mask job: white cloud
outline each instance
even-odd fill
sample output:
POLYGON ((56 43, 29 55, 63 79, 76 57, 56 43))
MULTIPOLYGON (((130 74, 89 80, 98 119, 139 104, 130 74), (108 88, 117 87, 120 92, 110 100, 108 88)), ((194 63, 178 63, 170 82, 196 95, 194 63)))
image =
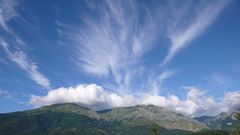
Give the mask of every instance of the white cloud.
POLYGON ((0 3, 0 27, 1 25, 3 29, 9 32, 10 32, 8 25, 7 27, 7 22, 11 20, 11 19, 17 15, 16 10, 15 12, 15 8, 17 5, 17 1, 15 0, 1 0, 0 3))
POLYGON ((221 0, 223 1, 213 1, 207 4, 199 9, 198 10, 195 18, 191 19, 188 18, 190 22, 190 24, 184 27, 184 21, 186 21, 186 16, 183 15, 187 13, 189 14, 189 12, 181 12, 176 14, 177 17, 181 16, 180 20, 179 18, 175 20, 174 24, 175 26, 174 27, 170 27, 169 30, 168 35, 171 41, 171 47, 170 47, 167 55, 163 63, 164 64, 170 61, 179 51, 185 47, 187 47, 191 41, 192 41, 197 37, 214 21, 225 6, 228 2, 225 0, 221 0), (178 14, 183 14, 182 16, 178 14))
POLYGON ((231 92, 227 92, 224 97, 222 107, 223 105, 223 110, 225 111, 229 111, 231 107, 232 108, 239 108, 240 106, 240 92, 238 91, 235 91, 231 92))
MULTIPOLYGON (((158 75, 167 71, 162 71, 159 73, 159 66, 150 67, 152 72, 154 70, 158 72, 150 73, 148 65, 144 61, 143 56, 153 50, 157 46, 156 42, 168 37, 171 41, 171 45, 166 56, 155 63, 158 66, 161 62, 163 66, 172 59, 181 49, 185 47, 205 30, 216 18, 227 3, 225 0, 221 1, 208 1, 192 3, 184 1, 182 2, 167 2, 163 5, 157 2, 153 5, 149 6, 139 1, 116 1, 106 0, 100 4, 88 1, 86 2, 90 13, 79 13, 81 25, 69 25, 62 22, 56 21, 56 23, 59 27, 59 34, 67 45, 74 44, 73 62, 85 72, 110 79, 117 84, 117 90, 122 90, 131 89, 131 85, 130 81, 139 78, 148 78, 159 81, 158 75), (142 76, 138 73, 133 74, 134 71, 138 71, 141 67, 146 67, 144 71, 142 71, 145 76, 142 76), (93 12, 96 16, 92 16, 93 12), (153 76, 157 78, 150 78, 153 76)), ((159 88, 152 81, 147 85, 148 81, 144 81, 144 86, 149 86, 159 88)))
POLYGON ((108 92, 101 87, 97 85, 93 84, 85 85, 86 84, 82 85, 79 85, 75 87, 64 88, 60 88, 50 91, 49 91, 47 95, 42 97, 38 96, 32 96, 30 103, 35 106, 40 106, 58 103, 77 103, 81 105, 85 106, 98 110, 115 107, 125 106, 129 106, 133 105, 137 103, 135 98, 130 95, 121 96, 117 94, 108 92))
POLYGON ((141 66, 136 67, 132 65, 136 65, 140 62, 140 57, 148 50, 152 47, 155 40, 158 35, 158 27, 156 18, 152 14, 147 7, 143 7, 144 12, 141 16, 141 19, 138 17, 140 16, 138 7, 142 6, 141 5, 132 1, 116 1, 106 0, 100 7, 98 3, 90 2, 86 2, 92 6, 89 7, 95 7, 93 10, 98 14, 97 18, 90 15, 85 15, 80 16, 81 20, 84 24, 83 26, 74 26, 74 28, 69 30, 69 25, 64 26, 64 25, 58 22, 59 27, 65 30, 61 30, 61 34, 65 33, 64 38, 67 37, 69 42, 69 38, 72 45, 73 43, 77 49, 75 49, 74 63, 79 67, 85 71, 91 74, 107 77, 111 76, 117 85, 118 89, 126 89, 129 87, 127 85, 129 80, 135 75, 134 72, 140 70, 141 66), (141 21, 141 25, 139 25, 140 19, 141 21), (68 30, 64 29, 65 26, 68 30))
POLYGON ((210 96, 206 95, 203 91, 196 87, 186 87, 188 90, 186 97, 186 99, 180 100, 176 95, 163 96, 145 93, 142 93, 138 95, 130 95, 132 94, 121 95, 111 92, 104 90, 102 87, 95 84, 83 84, 75 87, 71 87, 65 88, 63 87, 49 91, 46 96, 32 96, 29 103, 37 107, 47 105, 59 103, 75 103, 89 107, 96 110, 101 110, 109 108, 127 106, 131 106, 139 104, 150 104, 158 106, 167 108, 171 110, 191 116, 210 115, 215 115, 223 111, 228 111, 232 109, 240 104, 240 91, 230 92, 226 93, 222 101, 217 102, 210 96))
POLYGON ((22 69, 26 72, 27 72, 30 78, 38 84, 45 88, 49 89, 50 87, 50 83, 48 79, 40 72, 39 73, 38 67, 35 63, 28 59, 25 53, 21 51, 14 51, 14 52, 9 50, 9 45, 5 42, 2 39, 0 43, 4 50, 6 52, 9 59, 14 62, 22 69))
POLYGON ((151 46, 148 35, 152 34, 154 36, 155 35, 154 30, 156 26, 153 26, 153 18, 149 15, 143 18, 145 25, 137 28, 139 32, 136 32, 134 28, 138 22, 138 13, 137 9, 133 3, 129 2, 106 1, 106 8, 102 8, 99 12, 100 19, 92 18, 86 15, 83 19, 85 22, 84 28, 80 28, 73 32, 70 36, 74 42, 77 46, 78 50, 77 54, 78 56, 77 64, 82 68, 84 68, 87 72, 99 75, 107 75, 111 72, 118 76, 120 71, 123 67, 127 68, 131 62, 133 62, 134 58, 142 53, 146 50, 147 46, 151 46), (130 8, 130 12, 127 12, 124 8, 130 8))
POLYGON ((29 77, 38 84, 45 88, 49 89, 50 87, 50 83, 48 79, 40 72, 39 71, 38 66, 28 58, 26 54, 22 51, 19 50, 22 50, 18 47, 25 47, 25 42, 23 42, 21 38, 14 32, 12 28, 8 26, 8 22, 15 17, 22 17, 17 13, 16 9, 18 5, 18 2, 14 0, 1 0, 0 3, 0 25, 5 31, 8 35, 10 40, 9 42, 6 42, 2 39, 0 39, 0 47, 3 47, 4 51, 7 53, 7 57, 12 61, 16 63, 20 68, 27 72, 29 77), (9 44, 7 44, 11 42, 12 43, 13 41, 16 45, 17 46, 13 45, 13 47, 15 47, 19 49, 16 51, 11 51, 9 48, 9 44))
POLYGON ((173 71, 167 70, 169 71, 166 71, 160 74, 159 78, 160 80, 164 80, 174 75, 176 73, 173 71))

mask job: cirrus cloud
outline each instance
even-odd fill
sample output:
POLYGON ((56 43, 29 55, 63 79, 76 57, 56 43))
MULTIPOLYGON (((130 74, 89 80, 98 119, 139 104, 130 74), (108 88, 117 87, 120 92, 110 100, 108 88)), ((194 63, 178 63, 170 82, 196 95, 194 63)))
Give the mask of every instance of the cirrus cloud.
POLYGON ((0 40, 0 47, 4 47, 3 48, 7 55, 8 59, 15 63, 28 74, 29 77, 38 84, 45 88, 49 89, 50 87, 50 82, 39 70, 37 65, 29 59, 25 53, 21 51, 11 51, 9 48, 9 44, 2 40, 0 40))
MULTIPOLYGON (((64 21, 56 21, 59 28, 58 31, 61 38, 67 45, 72 44, 74 47, 72 58, 75 65, 79 68, 91 75, 96 75, 101 77, 108 78, 113 81, 116 85, 115 89, 123 91, 126 89, 135 90, 132 86, 135 86, 129 82, 142 78, 150 78, 150 80, 159 80, 158 76, 168 71, 159 70, 159 65, 165 67, 172 59, 176 54, 186 47, 212 24, 227 4, 227 0, 220 1, 195 1, 197 2, 183 1, 179 2, 175 1, 171 2, 167 1, 157 2, 153 5, 145 3, 141 1, 115 1, 107 0, 100 3, 85 1, 87 6, 87 11, 83 13, 79 13, 80 24, 72 24, 64 23, 64 21), (157 42, 167 38, 170 41, 168 50, 166 50, 166 55, 161 58, 157 55, 156 66, 148 67, 147 63, 143 63, 144 58, 142 58, 160 45, 163 45, 157 42), (149 73, 149 68, 153 69, 155 73, 149 73), (142 74, 132 72, 141 70, 142 74)), ((142 82, 144 86, 157 87, 154 83, 146 84, 149 83, 145 80, 142 82)), ((160 90, 154 88, 154 92, 156 93, 160 90)))

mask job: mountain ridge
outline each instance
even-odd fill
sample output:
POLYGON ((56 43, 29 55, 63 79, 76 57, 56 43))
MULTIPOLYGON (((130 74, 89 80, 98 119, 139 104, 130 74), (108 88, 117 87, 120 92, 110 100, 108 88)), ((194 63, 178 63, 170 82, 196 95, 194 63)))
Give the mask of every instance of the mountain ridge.
POLYGON ((140 135, 145 135, 149 134, 150 128, 152 124, 158 124, 162 127, 160 129, 162 134, 175 134, 182 135, 203 129, 208 128, 201 123, 163 108, 150 105, 151 106, 144 105, 140 106, 126 107, 121 107, 107 110, 103 111, 94 111, 88 108, 80 106, 76 104, 70 103, 65 104, 57 104, 46 106, 31 110, 19 112, 8 113, 4 114, 0 114, 0 134, 7 134, 9 135, 17 133, 21 135, 32 134, 40 135, 45 134, 53 135, 76 134, 105 134, 103 135, 113 134, 122 135, 127 134, 132 135, 137 133, 140 135))
POLYGON ((240 111, 240 108, 237 108, 228 112, 222 112, 215 116, 207 116, 195 117, 194 119, 200 122, 205 123, 205 125, 209 127, 211 129, 217 130, 221 129, 222 131, 222 129, 228 131, 233 131, 234 129, 234 125, 238 124, 237 123, 237 121, 235 117, 236 113, 240 111))

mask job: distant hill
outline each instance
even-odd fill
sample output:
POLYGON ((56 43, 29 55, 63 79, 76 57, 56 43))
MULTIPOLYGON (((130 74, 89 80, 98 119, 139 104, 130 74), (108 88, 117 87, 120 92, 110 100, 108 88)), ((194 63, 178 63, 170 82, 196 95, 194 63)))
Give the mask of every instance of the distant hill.
POLYGON ((138 135, 149 135, 151 125, 157 123, 161 126, 160 131, 159 131, 161 135, 185 135, 197 130, 205 129, 207 127, 205 125, 194 120, 190 118, 177 114, 166 109, 154 106, 145 106, 123 107, 106 110, 97 112, 87 108, 74 104, 59 104, 47 106, 32 110, 27 111, 10 113, 4 114, 0 114, 0 134, 3 135, 71 135, 138 135))
POLYGON ((212 116, 205 116, 193 118, 196 120, 200 122, 202 122, 206 124, 206 127, 207 125, 210 129, 221 130, 232 131, 234 126, 235 124, 236 126, 237 121, 235 117, 236 113, 240 111, 240 109, 236 109, 232 111, 227 113, 225 112, 219 114, 219 115, 211 117, 212 116))

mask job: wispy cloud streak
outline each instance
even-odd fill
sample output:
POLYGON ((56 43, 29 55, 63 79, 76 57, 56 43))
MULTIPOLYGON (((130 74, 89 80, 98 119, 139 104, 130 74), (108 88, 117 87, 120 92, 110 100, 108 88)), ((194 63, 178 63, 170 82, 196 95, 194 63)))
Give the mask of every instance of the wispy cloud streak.
MULTIPOLYGON (((6 53, 8 58, 13 62, 15 63, 22 69, 26 72, 31 79, 41 86, 47 89, 51 88, 50 87, 50 81, 40 72, 39 71, 38 66, 28 58, 26 53, 25 53, 18 47, 18 50, 14 51, 11 51, 10 46, 5 40, 1 39, 0 41, 0 45, 6 53)), ((14 0, 1 0, 0 3, 0 25, 4 31, 4 32, 8 34, 8 36, 7 37, 13 41, 16 45, 17 46, 25 46, 25 44, 22 40, 14 31, 9 25, 8 27, 8 22, 15 17, 20 17, 16 9, 18 5, 18 2, 14 0)))
MULTIPOLYGON (((106 76, 113 75, 116 82, 119 87, 125 87, 126 82, 131 77, 133 70, 131 66, 139 62, 138 58, 152 46, 156 36, 157 36, 157 21, 152 15, 148 8, 145 8, 144 13, 141 18, 141 25, 140 22, 139 13, 138 4, 131 1, 112 1, 108 0, 103 3, 105 5, 99 9, 97 8, 95 9, 99 17, 96 18, 85 15, 82 19, 84 23, 84 26, 70 32, 68 34, 72 42, 76 45, 77 49, 77 61, 75 58, 75 63, 81 68, 90 73, 95 74, 101 76, 106 76)), ((96 7, 97 3, 94 3, 96 7)))
POLYGON ((151 88, 152 92, 154 95, 158 95, 160 91, 162 88, 163 82, 167 79, 175 75, 176 73, 177 72, 172 70, 168 70, 163 72, 155 78, 150 78, 149 83, 151 84, 151 88), (155 80, 152 80, 153 79, 155 80))
POLYGON ((57 23, 59 26, 59 30, 63 38, 69 40, 68 44, 74 44, 74 63, 86 72, 98 76, 108 78, 115 81, 118 89, 122 90, 131 89, 131 85, 134 80, 140 78, 149 78, 156 81, 148 82, 147 79, 140 83, 145 83, 145 86, 155 87, 154 93, 158 93, 159 83, 161 84, 165 78, 161 78, 160 75, 168 72, 166 64, 183 48, 188 46, 190 42, 200 35, 216 19, 227 3, 227 1, 198 1, 197 3, 185 2, 173 2, 165 1, 164 7, 160 2, 150 6, 143 2, 135 1, 113 1, 107 0, 99 4, 87 1, 88 8, 90 13, 87 12, 80 15, 81 24, 72 27, 67 24, 57 23), (145 69, 150 69, 146 63, 143 64, 144 56, 152 51, 161 44, 156 44, 160 40, 164 40, 167 36, 171 42, 169 49, 166 56, 158 59, 160 60, 156 62, 156 65, 164 65, 164 69, 159 69, 159 67, 152 67, 150 68, 156 72, 150 73, 145 69), (142 74, 134 71, 140 71, 144 74, 142 74), (145 70, 141 70, 143 66, 145 70))
POLYGON ((39 73, 38 67, 35 63, 28 59, 26 54, 24 52, 20 51, 11 51, 8 44, 2 40, 1 40, 0 44, 2 45, 0 47, 3 47, 4 51, 6 52, 9 59, 15 63, 28 74, 30 78, 38 84, 45 88, 49 89, 50 87, 50 83, 48 79, 40 72, 39 73))
MULTIPOLYGON (((169 30, 168 35, 171 41, 171 46, 169 49, 167 56, 166 56, 164 61, 163 64, 165 64, 171 60, 181 49, 188 46, 191 41, 192 41, 202 33, 216 18, 223 9, 227 3, 227 1, 223 0, 221 1, 215 1, 211 3, 211 2, 207 4, 202 7, 200 7, 200 10, 196 11, 196 17, 192 19, 189 19, 190 23, 186 28, 182 28, 184 27, 183 24, 185 24, 181 21, 187 21, 185 20, 189 18, 183 18, 187 16, 181 15, 182 18, 175 20, 177 21, 173 24, 175 25, 174 27, 170 27, 169 30)), ((190 12, 187 12, 184 14, 188 13, 190 12)))
POLYGON ((17 1, 13 0, 1 0, 0 3, 0 26, 5 30, 9 32, 10 32, 8 25, 7 27, 7 22, 11 20, 11 19, 17 15, 15 8, 17 5, 17 1))

